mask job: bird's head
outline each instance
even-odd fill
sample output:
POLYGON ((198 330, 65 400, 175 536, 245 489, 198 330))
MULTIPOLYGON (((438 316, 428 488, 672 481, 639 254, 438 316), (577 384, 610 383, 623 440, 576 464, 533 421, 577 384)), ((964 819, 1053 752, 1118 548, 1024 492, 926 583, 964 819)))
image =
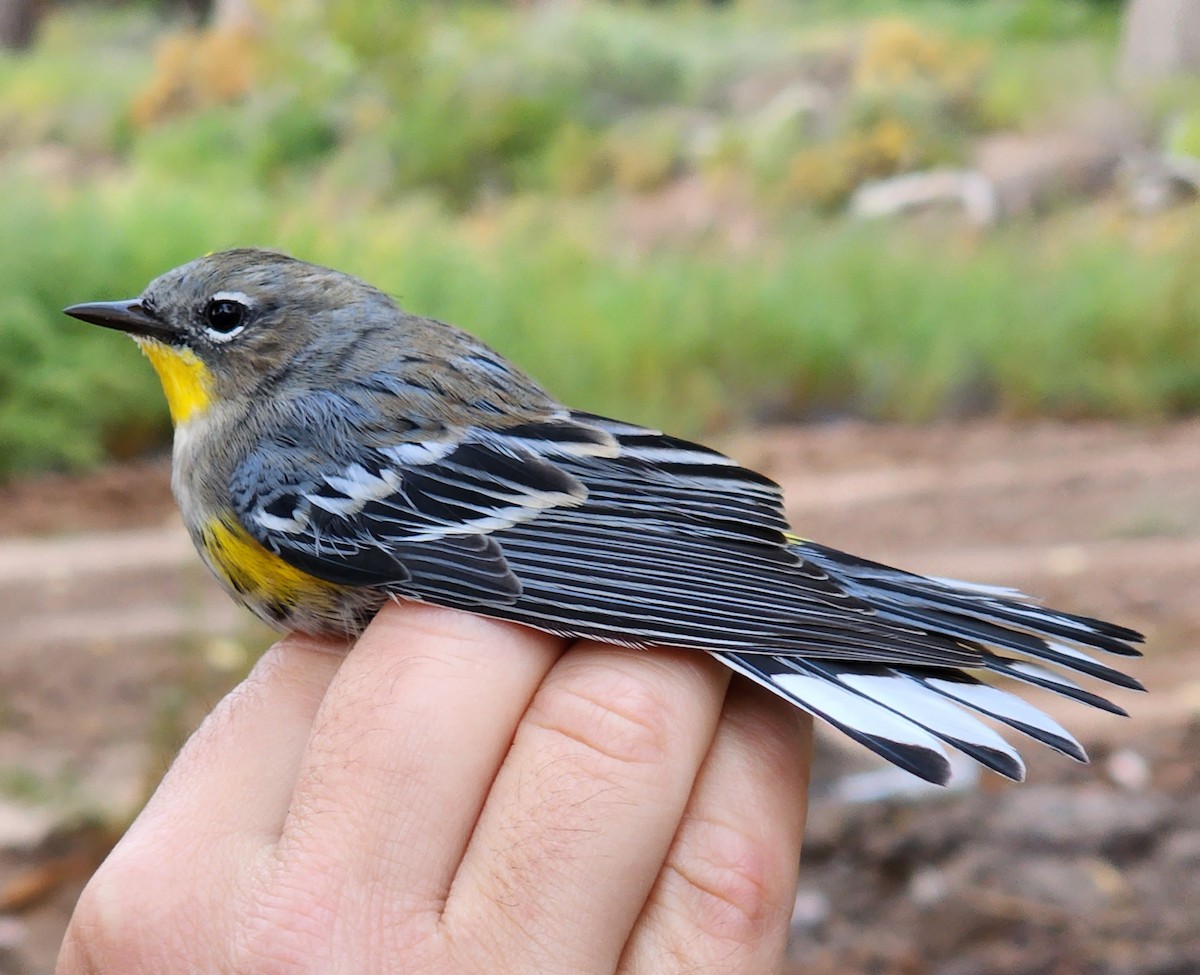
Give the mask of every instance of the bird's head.
POLYGON ((149 357, 163 385, 175 424, 183 423, 208 409, 213 402, 258 394, 280 371, 306 361, 314 367, 301 372, 316 375, 350 356, 363 335, 399 320, 400 312, 388 296, 355 277, 265 250, 239 249, 210 254, 167 272, 150 283, 139 297, 129 300, 84 303, 65 308, 65 313, 80 320, 129 333, 149 357))

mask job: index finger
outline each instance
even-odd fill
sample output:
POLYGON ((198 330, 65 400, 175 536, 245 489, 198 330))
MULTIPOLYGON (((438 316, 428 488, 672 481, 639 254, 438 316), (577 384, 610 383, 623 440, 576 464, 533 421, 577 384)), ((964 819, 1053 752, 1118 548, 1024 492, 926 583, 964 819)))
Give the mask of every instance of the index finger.
POLYGON ((243 681, 227 694, 190 737, 137 821, 137 831, 146 836, 161 829, 168 839, 185 833, 195 841, 186 848, 209 850, 232 841, 257 846, 277 840, 290 802, 302 756, 310 735, 315 715, 347 648, 342 642, 292 634, 268 649, 243 681))
POLYGON ((356 644, 333 680, 317 714, 275 858, 273 885, 318 902, 342 905, 346 930, 352 930, 356 910, 401 919, 422 914, 436 918, 493 780, 522 715, 542 679, 565 648, 567 640, 526 627, 423 604, 405 602, 385 606, 356 644))

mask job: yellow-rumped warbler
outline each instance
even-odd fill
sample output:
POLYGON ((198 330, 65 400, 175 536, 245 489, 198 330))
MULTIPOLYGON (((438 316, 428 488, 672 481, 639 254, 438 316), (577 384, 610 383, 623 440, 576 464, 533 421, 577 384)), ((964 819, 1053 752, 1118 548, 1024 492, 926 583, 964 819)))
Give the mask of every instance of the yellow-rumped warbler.
POLYGON ((480 341, 450 325, 405 313, 390 297, 354 277, 271 252, 243 248, 207 256, 161 275, 135 300, 74 305, 67 315, 132 334, 160 376, 175 426, 173 486, 185 523, 202 557, 232 595, 273 626, 315 633, 357 634, 392 595, 445 605, 558 633, 633 646, 695 647, 835 726, 896 764, 930 781, 945 782, 950 769, 940 740, 1013 780, 1024 776, 1020 755, 968 709, 981 713, 1082 761, 1084 749, 1061 725, 1023 701, 977 678, 972 670, 1007 676, 1118 714, 1122 709, 1043 665, 1049 663, 1121 686, 1139 689, 1139 682, 1087 656, 1081 646, 1131 656, 1142 636, 1121 626, 1035 606, 1015 591, 918 576, 836 551, 790 533, 777 484, 712 450, 642 427, 568 409, 480 341))

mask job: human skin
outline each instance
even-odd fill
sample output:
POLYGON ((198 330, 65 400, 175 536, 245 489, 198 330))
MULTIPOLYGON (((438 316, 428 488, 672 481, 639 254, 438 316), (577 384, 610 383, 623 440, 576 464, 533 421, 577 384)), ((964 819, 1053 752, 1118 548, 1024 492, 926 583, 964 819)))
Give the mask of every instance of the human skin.
POLYGON ((705 971, 762 975, 781 964, 795 884, 810 759, 811 725, 788 704, 742 682, 705 654, 682 651, 645 652, 565 639, 472 615, 412 603, 386 606, 347 654, 335 643, 293 634, 274 646, 194 733, 147 806, 85 889, 69 926, 57 975, 224 973, 381 975, 385 973, 656 973, 705 971))

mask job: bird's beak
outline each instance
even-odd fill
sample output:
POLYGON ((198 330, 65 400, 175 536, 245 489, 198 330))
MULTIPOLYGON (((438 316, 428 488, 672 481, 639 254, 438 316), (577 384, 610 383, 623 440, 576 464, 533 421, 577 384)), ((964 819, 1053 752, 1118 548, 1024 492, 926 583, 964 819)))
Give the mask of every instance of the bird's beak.
POLYGON ((178 338, 178 331, 160 320, 146 309, 138 299, 117 301, 81 303, 64 309, 64 314, 92 324, 123 331, 135 336, 146 337, 166 342, 178 338))

